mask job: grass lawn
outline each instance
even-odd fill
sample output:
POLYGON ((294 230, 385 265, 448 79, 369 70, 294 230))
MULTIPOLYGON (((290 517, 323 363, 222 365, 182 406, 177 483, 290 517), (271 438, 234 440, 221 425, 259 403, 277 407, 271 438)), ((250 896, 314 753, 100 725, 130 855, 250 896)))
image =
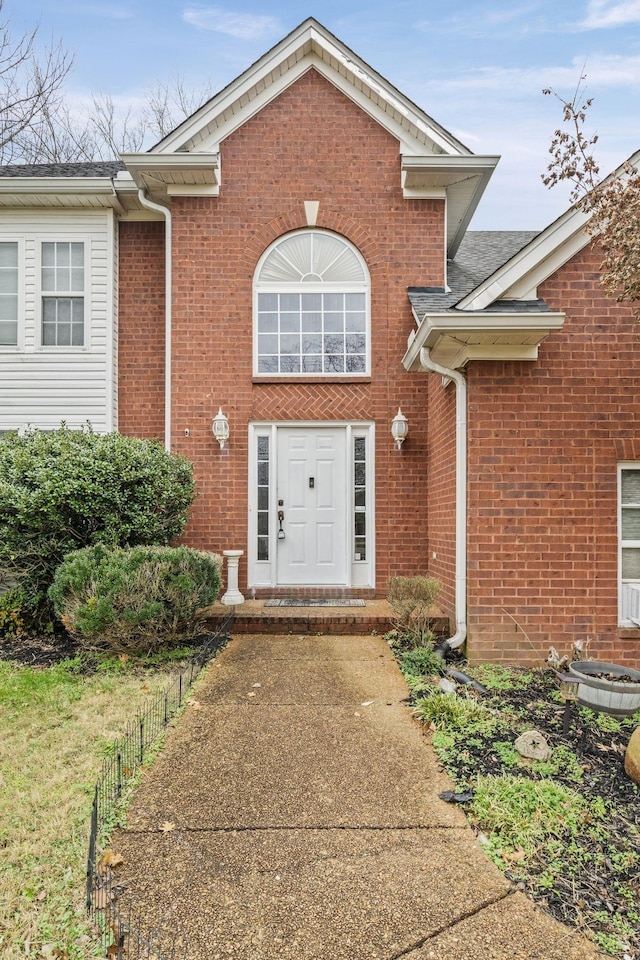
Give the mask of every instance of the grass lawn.
POLYGON ((0 956, 5 960, 28 957, 67 960, 80 960, 96 954, 85 920, 84 891, 88 827, 94 785, 108 746, 149 695, 165 685, 176 664, 141 672, 119 662, 93 672, 84 672, 79 658, 48 667, 28 667, 0 660, 0 909, 0 956))

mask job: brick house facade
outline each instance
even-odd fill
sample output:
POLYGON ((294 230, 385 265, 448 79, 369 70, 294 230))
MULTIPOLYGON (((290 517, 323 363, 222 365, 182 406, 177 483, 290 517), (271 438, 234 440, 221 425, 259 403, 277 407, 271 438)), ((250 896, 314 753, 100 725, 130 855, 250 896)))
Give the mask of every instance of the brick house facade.
POLYGON ((0 429, 84 422, 89 384, 105 412, 88 415, 97 428, 157 439, 193 460, 199 493, 185 539, 203 550, 243 549, 239 587, 250 595, 385 596, 389 576, 430 573, 443 583, 442 606, 471 657, 526 662, 589 637, 596 657, 640 663, 635 580, 640 583, 640 536, 633 545, 635 472, 640 463, 635 355, 640 349, 632 313, 603 293, 584 215, 572 210, 541 234, 468 232, 468 224, 498 158, 475 156, 313 20, 308 20, 147 154, 125 156, 120 164, 4 169, 0 178, 0 253, 26 255, 19 284, 31 268, 37 293, 0 344, 0 369, 29 371, 53 397, 52 363, 67 377, 69 399, 39 407, 15 393, 0 397, 0 429), (83 257, 83 289, 47 292, 45 258, 83 257), (66 345, 65 303, 77 310, 84 301, 85 333, 66 345), (389 429, 400 406, 409 424, 408 438, 397 450, 389 429), (221 448, 212 433, 212 420, 220 408, 229 422, 230 440, 221 448), (99 283, 91 266, 104 242, 108 281, 99 283), (50 205, 46 218, 14 215, 18 196, 22 207, 50 205), (104 291, 105 335, 95 321, 104 291), (58 298, 46 338, 44 312, 58 298))

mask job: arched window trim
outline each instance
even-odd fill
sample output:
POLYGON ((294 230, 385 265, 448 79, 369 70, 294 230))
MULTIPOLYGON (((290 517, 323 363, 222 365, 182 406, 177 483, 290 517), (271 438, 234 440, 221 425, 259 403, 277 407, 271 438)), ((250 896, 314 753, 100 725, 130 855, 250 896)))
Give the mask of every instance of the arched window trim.
POLYGON ((269 378, 360 378, 370 376, 371 333, 370 312, 370 276, 366 262, 355 246, 342 235, 324 229, 305 228, 281 235, 263 253, 256 267, 253 286, 253 368, 255 376, 269 378), (304 347, 316 334, 308 333, 301 343, 298 369, 282 369, 287 363, 295 365, 295 360, 284 360, 291 343, 284 349, 281 295, 341 294, 345 297, 342 311, 344 322, 343 329, 329 332, 325 329, 326 299, 322 299, 322 330, 316 335, 331 337, 330 346, 324 339, 320 357, 307 354, 304 347), (281 250, 280 256, 300 278, 295 280, 261 279, 264 266, 275 251, 293 237, 303 236, 335 238, 343 246, 323 268, 323 275, 328 275, 344 256, 352 256, 361 269, 363 280, 356 281, 305 280, 300 268, 281 250), (278 295, 276 330, 269 330, 269 336, 279 337, 277 351, 265 338, 267 334, 264 328, 265 310, 261 308, 263 294, 278 295), (332 357, 328 355, 340 335, 344 337, 342 351, 344 366, 340 369, 330 369, 328 362, 340 364, 339 355, 332 357), (274 353, 269 360, 261 346, 268 343, 268 349, 274 349, 274 353), (363 330, 352 330, 353 323, 362 325, 363 330), (275 364, 277 369, 264 369, 268 363, 275 364), (309 369, 319 362, 323 369, 309 369), (364 349, 357 336, 364 337, 364 349), (356 312, 353 303, 361 304, 356 312), (355 295, 349 304, 349 295, 355 295), (362 314, 362 321, 356 319, 362 314))

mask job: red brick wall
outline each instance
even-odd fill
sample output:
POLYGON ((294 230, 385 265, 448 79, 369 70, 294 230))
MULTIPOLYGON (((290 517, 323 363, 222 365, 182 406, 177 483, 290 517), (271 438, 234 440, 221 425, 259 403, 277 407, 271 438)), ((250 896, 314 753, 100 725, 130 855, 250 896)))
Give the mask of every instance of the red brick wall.
POLYGON ((567 653, 573 640, 590 638, 593 657, 635 664, 640 661, 640 632, 617 629, 617 463, 623 459, 640 459, 640 346, 637 326, 628 307, 615 303, 598 285, 599 252, 587 247, 538 289, 553 309, 567 312, 563 331, 551 335, 541 346, 537 363, 469 363, 469 650, 474 658, 527 661, 546 656, 550 644, 567 653))
POLYGON ((165 289, 164 222, 125 222, 120 223, 119 244, 120 261, 119 267, 118 406, 118 428, 121 433, 146 438, 164 439, 164 365, 165 343, 165 289))
MULTIPOLYGON (((247 507, 248 423, 254 419, 295 420, 373 420, 376 424, 376 512, 377 590, 384 595, 389 575, 427 572, 427 392, 425 374, 406 374, 401 364, 412 322, 406 287, 443 284, 444 204, 438 200, 403 200, 398 142, 312 69, 228 138, 221 147, 222 184, 219 198, 173 198, 173 446, 195 462, 199 493, 188 532, 188 542, 208 549, 247 548, 247 507), (258 259, 273 240, 291 230, 306 227, 304 200, 320 201, 317 225, 343 235, 361 251, 371 274, 372 338, 372 372, 368 381, 258 382, 252 378, 252 281, 258 259), (211 434, 211 420, 221 404, 229 419, 232 435, 229 450, 221 454, 211 434), (394 451, 389 430, 399 403, 410 422, 410 437, 401 453, 394 451)), ((135 421, 136 397, 122 394, 124 422, 135 421)), ((246 556, 240 567, 241 587, 246 583, 246 556)))

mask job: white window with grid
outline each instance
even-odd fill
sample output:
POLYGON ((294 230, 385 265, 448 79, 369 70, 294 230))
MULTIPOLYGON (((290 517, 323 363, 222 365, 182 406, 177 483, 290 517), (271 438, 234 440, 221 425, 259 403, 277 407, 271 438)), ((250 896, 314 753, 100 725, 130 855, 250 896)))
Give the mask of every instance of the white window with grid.
POLYGON ((85 343, 85 248, 84 242, 43 242, 41 249, 42 344, 46 347, 83 347, 85 343))
POLYGON ((621 625, 640 626, 640 464, 621 464, 619 468, 618 486, 619 516, 618 520, 619 530, 619 577, 620 621, 621 625))
POLYGON ((0 245, 0 346, 18 346, 18 314, 19 292, 19 253, 17 241, 6 242, 2 241, 0 245))
POLYGON ((368 375, 370 368, 369 318, 370 310, 370 282, 367 267, 359 252, 347 241, 338 235, 319 230, 305 230, 284 236, 275 242, 263 255, 256 270, 254 286, 254 371, 256 375, 277 376, 323 376, 368 375))

